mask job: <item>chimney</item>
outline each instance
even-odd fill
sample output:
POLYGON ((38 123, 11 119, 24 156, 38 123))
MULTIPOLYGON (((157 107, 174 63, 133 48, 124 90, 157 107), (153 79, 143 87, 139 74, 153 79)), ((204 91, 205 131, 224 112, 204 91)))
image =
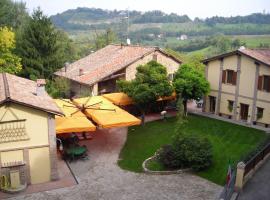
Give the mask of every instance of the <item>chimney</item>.
POLYGON ((65 72, 67 72, 67 69, 69 65, 69 62, 65 62, 64 67, 65 72))
POLYGON ((84 73, 83 69, 80 68, 79 71, 79 76, 82 76, 84 73))
POLYGON ((46 82, 45 79, 37 79, 36 82, 37 85, 36 90, 36 95, 39 96, 44 96, 46 92, 45 89, 46 82))
POLYGON ((130 45, 131 43, 131 41, 128 37, 127 39, 127 45, 130 45))

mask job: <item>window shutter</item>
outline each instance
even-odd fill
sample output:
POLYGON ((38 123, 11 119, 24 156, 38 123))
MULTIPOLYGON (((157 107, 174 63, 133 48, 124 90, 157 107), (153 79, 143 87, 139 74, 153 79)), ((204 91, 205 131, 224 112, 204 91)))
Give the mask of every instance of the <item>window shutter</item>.
POLYGON ((223 70, 222 75, 222 83, 226 83, 226 70, 223 70))
POLYGON ((263 76, 259 76, 258 79, 258 90, 262 90, 262 88, 263 76))
POLYGON ((237 79, 237 72, 233 72, 233 85, 236 85, 237 79))

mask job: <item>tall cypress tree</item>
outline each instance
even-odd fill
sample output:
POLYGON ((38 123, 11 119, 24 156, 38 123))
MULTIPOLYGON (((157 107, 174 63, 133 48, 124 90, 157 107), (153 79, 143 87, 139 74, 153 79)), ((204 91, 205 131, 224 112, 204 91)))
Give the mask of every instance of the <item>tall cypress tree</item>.
POLYGON ((18 35, 18 45, 17 52, 22 59, 23 71, 22 69, 21 75, 34 80, 38 78, 42 78, 51 79, 54 72, 58 69, 63 66, 64 61, 61 54, 62 53, 60 45, 57 40, 58 36, 58 32, 53 25, 51 21, 48 17, 44 15, 42 11, 38 7, 38 9, 34 11, 31 17, 28 22, 18 35))

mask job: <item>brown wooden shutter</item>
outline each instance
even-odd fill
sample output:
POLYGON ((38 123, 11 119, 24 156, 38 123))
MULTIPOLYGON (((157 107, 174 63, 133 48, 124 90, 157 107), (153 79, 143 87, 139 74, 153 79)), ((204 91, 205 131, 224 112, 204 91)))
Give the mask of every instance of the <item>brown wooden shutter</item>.
POLYGON ((258 90, 262 90, 262 88, 263 76, 259 76, 258 79, 258 90))
POLYGON ((232 80, 233 83, 231 84, 236 85, 237 79, 237 72, 236 73, 234 70, 232 79, 233 81, 232 80))
POLYGON ((222 75, 222 83, 226 83, 226 70, 223 70, 222 75))

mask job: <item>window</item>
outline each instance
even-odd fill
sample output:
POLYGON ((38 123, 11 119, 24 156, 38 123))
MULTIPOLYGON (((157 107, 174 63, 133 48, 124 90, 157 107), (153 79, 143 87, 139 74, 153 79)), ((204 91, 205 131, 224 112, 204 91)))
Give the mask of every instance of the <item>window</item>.
POLYGON ((174 75, 175 74, 172 73, 168 74, 168 77, 169 81, 173 81, 174 77, 174 75))
POLYGON ((232 84, 233 84, 233 75, 234 71, 232 70, 227 70, 227 83, 232 84))
POLYGON ((257 107, 257 120, 262 118, 263 116, 263 114, 264 108, 257 107))
POLYGON ((263 90, 266 90, 264 91, 270 92, 270 76, 264 76, 263 79, 263 90))
POLYGON ((259 76, 258 81, 258 90, 262 90, 268 92, 270 92, 270 78, 269 74, 268 76, 266 75, 262 75, 264 76, 259 76))
POLYGON ((231 113, 232 112, 234 103, 234 101, 228 100, 228 109, 231 113))
POLYGON ((232 70, 223 70, 222 79, 222 83, 225 83, 229 84, 236 85, 237 74, 238 73, 232 70))

